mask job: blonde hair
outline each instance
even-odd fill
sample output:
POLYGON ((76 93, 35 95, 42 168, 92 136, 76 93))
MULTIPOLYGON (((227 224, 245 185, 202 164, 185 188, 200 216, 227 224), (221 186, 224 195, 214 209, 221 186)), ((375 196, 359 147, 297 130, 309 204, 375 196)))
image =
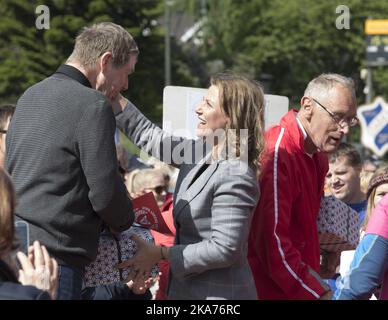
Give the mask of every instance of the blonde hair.
POLYGON ((375 171, 373 175, 371 176, 367 193, 368 198, 367 199, 367 208, 364 221, 362 226, 362 230, 365 230, 371 215, 375 207, 374 200, 374 199, 376 195, 376 191, 377 187, 381 185, 381 184, 388 183, 388 181, 382 181, 379 183, 375 183, 373 182, 378 181, 378 178, 384 176, 388 174, 388 165, 383 165, 375 171))
POLYGON ((14 209, 16 202, 16 198, 14 188, 10 177, 4 170, 0 168, 0 258, 5 253, 10 250, 14 247, 13 241, 14 237, 14 209))
POLYGON ((75 61, 86 67, 94 65, 98 60, 100 56, 106 52, 111 52, 113 65, 116 67, 120 67, 124 65, 129 61, 131 54, 138 54, 139 52, 137 45, 132 36, 122 27, 116 24, 109 22, 102 22, 82 29, 78 36, 76 37, 74 49, 71 55, 68 59, 68 62, 75 61))
POLYGON ((166 179, 166 175, 162 170, 153 168, 149 168, 151 169, 136 169, 128 173, 128 175, 126 181, 126 185, 127 189, 130 194, 135 194, 139 192, 142 188, 147 188, 152 178, 162 175, 164 179, 166 179))
POLYGON ((219 90, 219 95, 220 105, 224 113, 230 120, 226 128, 226 140, 231 138, 235 141, 227 141, 226 146, 235 145, 236 147, 235 153, 237 157, 247 156, 249 166, 258 174, 260 169, 260 161, 264 146, 264 95, 262 87, 259 82, 240 76, 229 74, 220 74, 212 77, 211 81, 211 85, 217 86, 219 90), (247 141, 244 142, 240 134, 242 129, 247 129, 248 133, 247 141), (240 138, 242 141, 245 145, 241 145, 240 138), (242 154, 247 151, 246 155, 242 154))
POLYGON ((362 192, 366 194, 368 189, 369 183, 370 182, 372 177, 374 173, 372 172, 361 172, 360 179, 360 188, 362 192))

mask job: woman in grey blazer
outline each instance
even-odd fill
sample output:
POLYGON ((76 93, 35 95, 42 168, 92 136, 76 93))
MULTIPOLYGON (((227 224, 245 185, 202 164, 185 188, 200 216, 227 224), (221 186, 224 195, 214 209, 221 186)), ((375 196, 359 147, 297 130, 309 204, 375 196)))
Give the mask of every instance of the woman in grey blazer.
POLYGON ((129 276, 137 282, 148 276, 153 265, 164 258, 170 263, 170 279, 168 291, 168 299, 257 299, 255 285, 247 259, 247 240, 252 215, 259 197, 257 174, 259 170, 259 160, 263 147, 263 91, 258 83, 239 76, 229 75, 220 75, 212 78, 211 85, 205 98, 195 110, 200 121, 197 128, 198 141, 171 136, 147 120, 134 105, 121 96, 115 108, 117 124, 137 146, 163 161, 173 165, 180 169, 174 194, 174 206, 173 213, 176 230, 175 245, 169 248, 152 245, 136 238, 139 248, 138 252, 133 258, 122 263, 119 268, 132 266, 135 271, 129 276))

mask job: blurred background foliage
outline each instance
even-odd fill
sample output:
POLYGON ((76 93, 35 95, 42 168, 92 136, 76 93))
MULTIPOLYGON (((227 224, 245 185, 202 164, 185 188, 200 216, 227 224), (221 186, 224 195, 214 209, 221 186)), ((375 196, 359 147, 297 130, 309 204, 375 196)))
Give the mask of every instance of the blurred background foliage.
MULTIPOLYGON (((64 62, 71 52, 76 34, 83 26, 100 21, 112 21, 125 27, 135 38, 141 50, 135 73, 130 76, 130 88, 126 94, 135 104, 139 105, 148 117, 160 124, 162 117, 162 98, 164 83, 165 24, 164 15, 167 4, 172 16, 171 35, 172 85, 207 87, 211 74, 227 70, 240 73, 263 82, 267 93, 289 96, 291 106, 297 108, 305 87, 309 80, 323 72, 335 72, 350 76, 355 80, 357 87, 357 97, 360 105, 365 101, 364 89, 365 83, 360 77, 360 70, 365 67, 365 44, 364 23, 367 18, 388 18, 388 1, 347 0, 340 3, 336 0, 176 0, 29 0, 0 0, 0 103, 10 102, 14 103, 26 88, 54 72, 59 65, 64 62), (50 30, 37 30, 35 26, 35 8, 42 3, 50 8, 50 30), (350 8, 350 29, 336 29, 336 20, 340 14, 335 11, 340 4, 350 8), (182 27, 181 20, 185 20, 188 26, 192 23, 191 36, 182 41, 182 30, 174 30, 182 27)), ((388 76, 387 67, 373 68, 374 93, 388 99, 388 76)), ((350 134, 350 141, 359 142, 359 127, 350 134)))
MULTIPOLYGON (((141 52, 135 73, 130 77, 130 88, 126 94, 135 103, 142 106, 142 110, 154 121, 160 122, 162 111, 162 92, 164 85, 164 29, 157 20, 163 14, 164 4, 161 0, 93 0, 89 1, 75 0, 50 0, 46 1, 28 0, 0 0, 0 103, 15 103, 17 99, 28 87, 53 73, 60 64, 64 62, 71 53, 77 33, 83 26, 102 21, 111 21, 123 26, 134 36, 141 52), (35 21, 38 16, 35 12, 35 8, 43 3, 50 9, 50 29, 38 30, 35 25, 35 21)), ((185 61, 178 48, 174 46, 172 62, 173 77, 176 83, 191 84, 189 72, 185 72, 185 61)))

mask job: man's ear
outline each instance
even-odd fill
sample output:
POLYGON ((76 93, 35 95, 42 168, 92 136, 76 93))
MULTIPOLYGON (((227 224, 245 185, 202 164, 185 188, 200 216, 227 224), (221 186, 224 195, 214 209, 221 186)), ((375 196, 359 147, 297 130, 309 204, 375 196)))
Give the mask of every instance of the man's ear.
POLYGON ((301 99, 300 103, 301 107, 300 111, 301 111, 304 117, 308 120, 309 120, 312 118, 313 112, 313 108, 312 99, 306 96, 303 96, 301 99))
POLYGON ((99 61, 100 70, 103 72, 106 70, 108 65, 111 61, 113 56, 111 52, 106 52, 100 56, 99 61))

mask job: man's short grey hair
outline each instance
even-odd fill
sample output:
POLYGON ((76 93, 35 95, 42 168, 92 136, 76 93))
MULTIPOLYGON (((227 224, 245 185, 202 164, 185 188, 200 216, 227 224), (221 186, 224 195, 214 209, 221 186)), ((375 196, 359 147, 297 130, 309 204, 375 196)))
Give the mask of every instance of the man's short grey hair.
POLYGON ((71 55, 68 59, 68 62, 76 62, 81 64, 82 66, 87 67, 94 65, 98 60, 101 55, 107 52, 111 52, 113 56, 112 62, 115 67, 120 67, 124 65, 129 61, 131 54, 138 54, 139 51, 136 43, 131 35, 122 27, 116 24, 109 22, 101 22, 88 27, 84 27, 76 37, 74 49, 71 55))
POLYGON ((338 85, 339 85, 349 90, 349 91, 355 98, 355 85, 353 79, 338 74, 331 73, 327 74, 322 74, 310 81, 306 89, 305 88, 304 96, 312 97, 316 98, 317 97, 321 97, 329 92, 333 88, 338 85))

